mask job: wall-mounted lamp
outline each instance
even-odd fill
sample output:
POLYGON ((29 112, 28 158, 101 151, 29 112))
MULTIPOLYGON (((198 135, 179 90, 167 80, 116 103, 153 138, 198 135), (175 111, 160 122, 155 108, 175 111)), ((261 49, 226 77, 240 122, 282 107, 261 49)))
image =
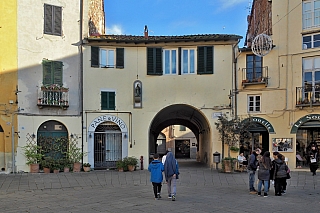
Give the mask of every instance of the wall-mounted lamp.
POLYGON ((89 136, 89 138, 92 138, 92 135, 90 131, 89 136))
POLYGON ((35 134, 34 133, 30 136, 34 139, 35 138, 35 134))
POLYGON ((75 136, 71 133, 70 136, 72 138, 75 136))

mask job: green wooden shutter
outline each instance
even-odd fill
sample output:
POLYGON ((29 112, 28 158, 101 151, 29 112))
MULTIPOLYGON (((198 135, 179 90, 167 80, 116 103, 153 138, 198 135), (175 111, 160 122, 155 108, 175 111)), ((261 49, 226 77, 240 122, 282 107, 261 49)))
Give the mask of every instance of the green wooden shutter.
POLYGON ((54 19, 53 34, 56 35, 61 35, 62 33, 61 34, 62 28, 62 8, 60 7, 55 7, 57 6, 53 7, 54 11, 53 9, 54 19))
POLYGON ((53 31, 52 26, 53 28, 53 10, 51 5, 44 4, 44 33, 47 34, 51 34, 53 31))
POLYGON ((213 74, 213 46, 201 46, 203 47, 198 47, 198 52, 197 70, 197 74, 213 74))
POLYGON ((99 67, 99 51, 100 51, 99 47, 91 46, 91 67, 99 67))
POLYGON ((59 61, 54 61, 53 64, 53 83, 56 84, 60 85, 61 87, 63 84, 63 63, 59 61))
POLYGON ((53 83, 52 80, 52 74, 51 61, 44 60, 42 61, 43 71, 43 85, 51 85, 53 83))
POLYGON ((163 74, 162 67, 162 48, 147 48, 147 75, 161 75, 163 74))
POLYGON ((101 110, 115 110, 115 92, 101 92, 101 110))
POLYGON ((124 68, 124 48, 116 48, 116 68, 124 68))

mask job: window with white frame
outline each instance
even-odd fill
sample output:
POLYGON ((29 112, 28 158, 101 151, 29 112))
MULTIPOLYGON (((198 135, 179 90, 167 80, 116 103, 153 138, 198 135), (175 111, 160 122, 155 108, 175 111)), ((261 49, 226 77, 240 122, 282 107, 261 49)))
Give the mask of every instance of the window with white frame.
POLYGON ((115 49, 102 49, 101 47, 100 52, 100 67, 107 67, 111 68, 115 67, 115 49))
POLYGON ((316 27, 320 27, 320 0, 305 0, 307 1, 303 1, 303 29, 308 29, 316 27))
POLYGON ((196 68, 195 59, 195 49, 182 49, 182 55, 181 59, 182 69, 182 74, 194 74, 195 72, 195 66, 196 68))
POLYGON ((176 75, 177 73, 177 65, 178 67, 177 58, 178 58, 177 56, 178 52, 177 49, 164 49, 163 52, 163 65, 164 63, 163 70, 163 74, 168 75, 176 75))
POLYGON ((304 88, 304 95, 303 99, 307 98, 307 99, 311 100, 311 99, 315 100, 320 98, 320 57, 311 57, 307 58, 303 58, 303 80, 302 84, 304 88))
POLYGON ((260 112, 261 110, 261 96, 259 95, 248 95, 248 112, 260 112))
POLYGON ((320 47, 320 34, 312 34, 314 35, 309 35, 303 36, 303 49, 307 49, 312 48, 320 47))

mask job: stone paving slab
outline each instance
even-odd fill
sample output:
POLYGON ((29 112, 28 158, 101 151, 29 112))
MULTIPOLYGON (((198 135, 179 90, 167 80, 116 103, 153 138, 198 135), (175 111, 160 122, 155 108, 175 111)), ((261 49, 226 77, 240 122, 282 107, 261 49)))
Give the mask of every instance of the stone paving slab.
POLYGON ((201 213, 210 212, 272 212, 276 213, 291 212, 320 212, 320 175, 312 176, 310 172, 300 171, 293 171, 288 184, 287 194, 280 197, 274 196, 274 189, 271 185, 269 197, 265 198, 249 194, 248 189, 248 176, 247 172, 237 173, 221 173, 196 163, 179 162, 180 166, 180 178, 177 185, 177 199, 174 203, 166 197, 166 184, 163 185, 161 200, 154 200, 149 172, 145 170, 140 170, 132 172, 102 171, 95 171, 87 173, 31 174, 16 174, 0 175, 0 212, 30 212, 34 213, 43 212, 49 213, 54 212, 68 213, 123 212, 193 212, 201 213))

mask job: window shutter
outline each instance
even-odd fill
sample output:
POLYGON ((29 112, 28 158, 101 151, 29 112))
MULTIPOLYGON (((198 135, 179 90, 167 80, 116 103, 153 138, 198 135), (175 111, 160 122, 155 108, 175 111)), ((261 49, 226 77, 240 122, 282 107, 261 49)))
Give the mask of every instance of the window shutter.
POLYGON ((52 83, 57 84, 61 86, 63 85, 63 63, 59 61, 54 61, 53 64, 53 71, 54 77, 53 75, 54 82, 52 83))
POLYGON ((99 67, 99 47, 97 47, 91 46, 91 67, 99 67))
POLYGON ((163 74, 162 67, 162 48, 147 48, 147 75, 161 75, 163 74))
POLYGON ((197 74, 213 74, 213 46, 207 46, 205 47, 198 47, 198 61, 197 65, 198 71, 197 69, 197 74))
POLYGON ((63 33, 61 32, 62 26, 62 8, 60 7, 53 7, 54 15, 54 23, 53 27, 54 25, 53 34, 56 35, 60 35, 63 33))
POLYGON ((109 92, 109 105, 108 109, 111 110, 115 110, 115 92, 109 92))
POLYGON ((44 60, 42 61, 43 71, 43 85, 51 85, 53 83, 52 80, 52 75, 51 62, 46 60, 44 60))
POLYGON ((104 110, 115 110, 115 92, 101 92, 101 109, 104 110))
POLYGON ((107 103, 108 97, 108 93, 106 92, 101 92, 101 110, 106 110, 108 107, 108 101, 107 103))
POLYGON ((124 48, 116 48, 116 68, 124 68, 124 48))
POLYGON ((52 8, 53 6, 45 4, 44 7, 44 33, 49 34, 51 34, 53 31, 52 27, 53 25, 53 11, 52 13, 53 9, 52 8))

